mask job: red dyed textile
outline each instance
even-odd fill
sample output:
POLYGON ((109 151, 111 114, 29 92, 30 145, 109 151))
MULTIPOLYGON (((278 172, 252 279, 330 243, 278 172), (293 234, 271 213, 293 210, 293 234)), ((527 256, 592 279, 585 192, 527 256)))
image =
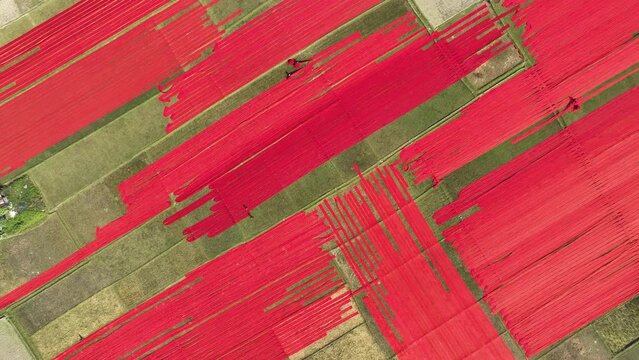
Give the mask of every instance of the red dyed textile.
MULTIPOLYGON (((0 105, 0 118, 3 122, 3 128, 0 134, 0 175, 17 169, 30 159, 83 128, 129 102, 199 58, 203 50, 222 34, 212 25, 206 25, 206 9, 195 0, 179 0, 174 4, 89 55, 74 63, 0 105)), ((85 38, 79 34, 60 34, 73 38, 57 42, 53 48, 40 51, 2 72, 0 81, 18 82, 17 87, 9 88, 7 94, 37 78, 94 45, 102 38, 110 36, 114 29, 97 27, 103 31, 99 36, 85 38), (78 41, 77 48, 69 49, 74 39, 78 41)), ((0 50, 0 56, 12 53, 12 42, 0 50)), ((116 7, 112 11, 122 10, 116 7)))
POLYGON ((0 75, 0 101, 4 100, 40 79, 52 71, 57 69, 87 51, 154 11, 169 3, 169 0, 82 0, 21 36, 0 48, 0 68, 4 68, 0 75))
MULTIPOLYGON (((639 0, 616 2, 557 0, 534 0, 515 12, 515 21, 519 24, 525 24, 524 43, 532 54, 536 62, 534 66, 479 98, 476 102, 463 109, 460 117, 427 135, 401 152, 401 158, 415 174, 418 182, 433 178, 436 183, 450 173, 544 119, 566 108, 572 99, 582 102, 590 96, 589 92, 602 83, 639 62, 639 42, 635 36, 639 19, 639 0)), ((505 5, 518 6, 525 1, 504 1, 505 5)))
POLYGON ((292 77, 264 92, 178 147, 136 175, 120 184, 121 196, 127 207, 127 214, 97 230, 96 239, 55 266, 32 279, 0 299, 0 308, 4 308, 62 274, 96 251, 170 207, 172 194, 178 203, 191 200, 197 203, 166 218, 165 223, 170 224, 200 206, 210 206, 211 198, 215 200, 211 215, 186 229, 189 241, 205 236, 215 236, 248 216, 250 211, 307 173, 448 87, 508 46, 500 42, 484 49, 503 35, 505 29, 496 27, 497 18, 490 18, 487 7, 483 6, 444 31, 428 34, 414 23, 415 17, 410 13, 384 29, 364 39, 356 33, 320 54, 292 77), (392 50, 397 50, 382 61, 375 61, 392 50), (202 199, 195 195, 205 191, 202 199))
MULTIPOLYGON (((193 198, 196 194, 208 188, 210 193, 204 196, 215 201, 212 215, 185 230, 191 241, 204 235, 215 236, 247 216, 248 212, 315 168, 417 106, 455 82, 504 48, 504 44, 495 45, 495 52, 476 53, 502 35, 503 29, 492 28, 495 20, 488 17, 486 8, 482 8, 474 14, 475 26, 457 24, 446 32, 430 35, 413 24, 414 16, 409 14, 384 30, 363 39, 356 34, 313 58, 311 62, 291 78, 266 91, 200 133, 122 184, 119 189, 125 203, 141 207, 150 206, 174 193, 179 203, 193 198), (449 41, 444 40, 459 28, 468 28, 464 33, 449 41), (382 62, 374 61, 394 48, 398 50, 382 62)), ((181 211, 166 220, 167 225, 186 215, 189 211, 181 211)))
POLYGON ((459 252, 471 274, 485 291, 485 298, 492 308, 502 316, 511 333, 529 355, 535 354, 639 293, 639 166, 639 87, 635 87, 542 143, 463 189, 457 200, 435 213, 437 222, 443 222, 477 205, 479 210, 444 232, 445 237, 459 252))
POLYGON ((512 355, 465 284, 427 224, 408 191, 407 184, 399 171, 392 167, 377 168, 371 176, 361 177, 361 183, 348 193, 321 204, 320 208, 337 236, 338 245, 366 292, 364 303, 387 340, 400 359, 513 359, 512 355))
POLYGON ((144 303, 57 356, 58 359, 111 359, 127 357, 209 359, 284 359, 325 336, 326 332, 357 314, 350 304, 350 295, 330 262, 334 257, 320 247, 333 239, 328 227, 313 213, 298 213, 257 238, 228 252, 186 275, 185 279, 144 303))
POLYGON ((161 89, 164 93, 161 100, 173 103, 166 106, 164 115, 172 119, 167 126, 167 132, 174 130, 206 109, 275 66, 279 65, 295 54, 354 17, 380 3, 382 0, 284 0, 279 3, 242 27, 216 43, 214 54, 168 83, 168 87, 161 89))

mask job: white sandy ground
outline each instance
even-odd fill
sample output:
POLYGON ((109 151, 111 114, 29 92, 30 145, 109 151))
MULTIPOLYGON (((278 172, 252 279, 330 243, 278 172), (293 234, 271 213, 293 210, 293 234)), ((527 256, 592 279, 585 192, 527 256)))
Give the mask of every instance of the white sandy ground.
POLYGON ((0 318, 0 360, 31 360, 32 358, 30 354, 22 342, 12 325, 8 322, 6 318, 0 318))
POLYGON ((0 27, 6 24, 19 17, 21 14, 20 10, 15 0, 0 0, 0 27))
POLYGON ((418 8, 426 18, 431 25, 437 28, 438 27, 452 17, 474 4, 480 2, 477 0, 414 0, 414 1, 418 8))

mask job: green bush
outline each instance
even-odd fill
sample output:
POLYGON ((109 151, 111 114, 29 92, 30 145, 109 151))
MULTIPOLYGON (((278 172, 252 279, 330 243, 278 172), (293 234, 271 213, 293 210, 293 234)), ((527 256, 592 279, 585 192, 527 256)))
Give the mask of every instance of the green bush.
POLYGON ((11 204, 11 208, 4 207, 0 209, 0 234, 11 235, 23 232, 43 221, 47 216, 41 194, 37 187, 33 184, 26 175, 16 179, 1 190, 9 200, 11 204), (13 210, 18 214, 13 218, 9 218, 9 211, 13 210))
POLYGON ((27 210, 17 214, 14 218, 0 220, 0 226, 2 226, 2 230, 6 235, 16 234, 24 231, 40 223, 47 217, 47 213, 42 211, 27 210))
POLYGON ((14 210, 19 212, 26 209, 33 210, 44 210, 44 203, 40 192, 27 176, 23 176, 13 181, 3 189, 3 191, 13 206, 14 210))

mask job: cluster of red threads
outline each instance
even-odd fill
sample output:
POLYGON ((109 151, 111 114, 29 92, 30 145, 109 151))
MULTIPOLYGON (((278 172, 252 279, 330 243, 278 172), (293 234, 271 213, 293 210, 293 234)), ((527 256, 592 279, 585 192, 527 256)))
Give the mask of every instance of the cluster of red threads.
POLYGON ((371 175, 361 178, 360 184, 344 195, 323 202, 319 207, 336 235, 339 247, 362 286, 361 291, 365 291, 364 303, 386 339, 400 359, 513 359, 512 355, 467 287, 434 235, 408 191, 408 186, 401 173, 395 167, 382 167, 375 170, 371 175))
MULTIPOLYGON (((594 89, 607 80, 639 63, 639 42, 634 36, 639 18, 639 1, 602 3, 596 0, 577 1, 567 0, 535 0, 520 8, 515 8, 515 20, 518 25, 525 24, 524 43, 535 59, 535 65, 480 97, 477 101, 462 110, 462 115, 402 150, 401 158, 415 174, 418 182, 431 178, 441 179, 500 144, 505 142, 548 117, 552 120, 595 94, 594 89)), ((507 5, 520 6, 513 1, 508 1, 507 5)))
POLYGON ((444 232, 445 237, 459 252, 471 274, 485 291, 485 298, 493 310, 501 315, 513 336, 530 356, 535 354, 639 293, 639 166, 639 87, 635 87, 567 128, 463 189, 456 200, 435 213, 435 219, 441 223, 477 205, 479 210, 444 232))
POLYGON ((179 73, 184 67, 198 59, 203 51, 222 35, 215 25, 207 24, 206 7, 194 0, 179 0, 164 9, 157 9, 169 1, 137 1, 108 2, 81 2, 0 49, 0 67, 6 67, 0 74, 0 117, 3 121, 3 128, 0 134, 0 175, 16 170, 30 159, 155 87, 167 78, 179 73), (106 41, 154 10, 159 12, 104 45, 100 43, 106 41))
POLYGON ((234 249, 187 274, 186 278, 107 325, 59 355, 57 359, 135 358, 164 359, 169 358, 284 359, 325 336, 328 331, 356 315, 351 305, 350 294, 331 263, 333 256, 321 248, 333 239, 328 227, 318 217, 316 213, 299 213, 285 220, 267 232, 251 241, 234 249))

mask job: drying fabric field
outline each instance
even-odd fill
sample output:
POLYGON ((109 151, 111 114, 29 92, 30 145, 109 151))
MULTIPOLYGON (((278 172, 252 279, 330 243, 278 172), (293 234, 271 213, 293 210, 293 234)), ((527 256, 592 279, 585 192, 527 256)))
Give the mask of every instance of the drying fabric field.
POLYGON ((0 360, 157 358, 166 359, 639 359, 639 6, 639 1, 537 0, 0 0, 0 360))

